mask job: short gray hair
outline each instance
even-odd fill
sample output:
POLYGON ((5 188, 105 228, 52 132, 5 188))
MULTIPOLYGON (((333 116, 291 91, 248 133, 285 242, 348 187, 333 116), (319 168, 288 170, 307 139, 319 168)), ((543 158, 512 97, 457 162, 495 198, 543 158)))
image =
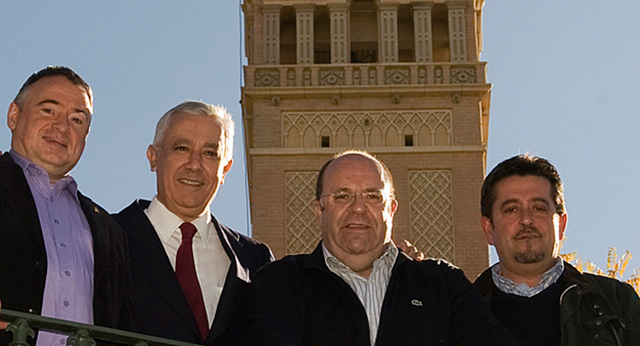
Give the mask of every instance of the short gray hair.
POLYGON ((217 120, 221 126, 221 135, 224 136, 224 146, 223 154, 226 161, 231 160, 233 152, 233 140, 235 129, 235 125, 230 114, 227 112, 226 108, 220 105, 216 106, 198 101, 185 101, 166 112, 160 119, 157 124, 153 143, 153 147, 160 147, 165 135, 165 133, 171 122, 173 115, 177 113, 183 112, 206 117, 211 117, 217 120))

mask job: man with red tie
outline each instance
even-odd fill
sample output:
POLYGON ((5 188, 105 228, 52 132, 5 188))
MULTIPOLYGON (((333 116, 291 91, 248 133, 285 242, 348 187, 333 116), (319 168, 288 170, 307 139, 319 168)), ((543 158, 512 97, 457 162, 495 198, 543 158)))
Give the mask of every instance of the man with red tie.
POLYGON ((238 337, 238 312, 244 300, 244 293, 253 273, 274 258, 267 246, 235 232, 218 222, 210 213, 210 206, 232 163, 232 149, 234 126, 232 119, 223 107, 192 101, 187 101, 173 108, 163 115, 157 126, 153 144, 148 147, 147 154, 151 170, 157 173, 157 194, 151 201, 137 200, 115 216, 129 237, 130 265, 133 285, 133 301, 136 331, 167 338, 208 345, 235 345, 238 337))

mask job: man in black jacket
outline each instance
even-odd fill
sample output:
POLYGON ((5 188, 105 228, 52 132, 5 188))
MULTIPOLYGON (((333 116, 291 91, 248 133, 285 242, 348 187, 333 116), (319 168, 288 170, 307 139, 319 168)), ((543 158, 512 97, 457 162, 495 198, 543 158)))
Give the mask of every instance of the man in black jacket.
MULTIPOLYGON (((127 262, 123 231, 108 213, 78 191, 76 182, 68 173, 77 163, 83 151, 93 112, 91 87, 70 68, 50 66, 32 75, 24 84, 8 109, 7 122, 12 132, 11 150, 0 157, 0 298, 3 308, 85 323, 124 329, 130 328, 131 320, 128 290, 127 262)), ((60 334, 39 332, 36 338, 37 345, 66 344, 66 336, 60 334)), ((11 339, 11 334, 0 331, 0 345, 7 345, 11 339)))
POLYGON ((306 345, 358 346, 364 345, 512 345, 508 333, 495 321, 486 305, 460 270, 442 260, 413 261, 398 250, 391 240, 392 220, 397 207, 390 171, 378 160, 366 152, 348 151, 327 162, 320 171, 317 182, 315 212, 321 224, 322 240, 314 252, 307 255, 290 256, 266 266, 258 272, 249 289, 246 306, 242 345, 306 345))
POLYGON ((475 284, 491 307, 497 319, 510 330, 519 345, 640 345, 640 301, 631 286, 613 279, 591 274, 582 274, 558 256, 560 242, 563 238, 567 222, 562 181, 554 166, 545 159, 526 155, 518 155, 504 161, 494 168, 485 179, 482 189, 481 203, 482 213, 482 228, 489 244, 495 246, 500 262, 481 274, 475 284))

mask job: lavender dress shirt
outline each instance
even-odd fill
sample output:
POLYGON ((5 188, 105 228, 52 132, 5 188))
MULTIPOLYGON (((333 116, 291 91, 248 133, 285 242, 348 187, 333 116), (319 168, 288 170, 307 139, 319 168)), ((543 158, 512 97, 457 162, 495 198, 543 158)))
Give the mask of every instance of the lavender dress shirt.
MULTIPOLYGON (((66 176, 52 185, 45 170, 11 150, 10 154, 13 160, 22 168, 35 202, 43 236, 47 258, 47 268, 42 310, 42 316, 50 317, 90 324, 93 324, 93 288, 94 266, 93 243, 90 227, 82 210, 77 195, 77 184, 71 176, 66 176)), ((66 335, 42 331, 38 333, 36 346, 66 345, 66 335)))

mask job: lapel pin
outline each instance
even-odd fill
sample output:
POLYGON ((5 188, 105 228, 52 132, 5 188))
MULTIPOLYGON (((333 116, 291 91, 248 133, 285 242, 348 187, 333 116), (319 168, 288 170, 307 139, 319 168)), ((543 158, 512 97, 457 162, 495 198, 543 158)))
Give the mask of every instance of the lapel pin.
POLYGON ((411 299, 411 304, 415 306, 421 306, 419 307, 423 306, 423 305, 422 301, 421 301, 417 299, 413 299, 412 301, 411 299))

